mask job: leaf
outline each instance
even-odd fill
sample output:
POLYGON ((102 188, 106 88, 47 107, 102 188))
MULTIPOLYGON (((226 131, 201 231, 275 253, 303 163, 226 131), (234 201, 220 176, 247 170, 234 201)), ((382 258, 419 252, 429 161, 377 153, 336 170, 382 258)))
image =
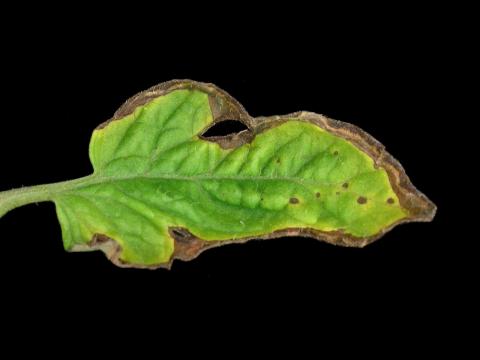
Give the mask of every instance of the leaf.
POLYGON ((89 154, 94 170, 93 174, 84 178, 60 183, 0 192, 0 217, 13 208, 32 202, 53 201, 60 221, 65 249, 72 251, 102 249, 116 265, 139 267, 169 267, 175 258, 190 260, 209 247, 257 238, 264 239, 286 236, 309 236, 339 245, 362 247, 377 239, 397 224, 414 221, 430 221, 436 212, 435 205, 413 187, 400 164, 387 153, 382 145, 357 127, 309 112, 299 112, 282 116, 252 118, 236 100, 213 85, 186 80, 165 82, 131 98, 115 113, 114 117, 94 130, 89 147, 89 154), (228 119, 235 119, 245 124, 249 130, 228 136, 205 138, 201 135, 214 124, 228 119))

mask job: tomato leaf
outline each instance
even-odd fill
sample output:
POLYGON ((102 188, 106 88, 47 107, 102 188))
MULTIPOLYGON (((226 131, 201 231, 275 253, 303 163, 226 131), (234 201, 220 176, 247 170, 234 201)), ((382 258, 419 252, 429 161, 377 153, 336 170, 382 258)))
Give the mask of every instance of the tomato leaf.
POLYGON ((300 112, 282 116, 252 118, 237 101, 214 85, 184 80, 163 83, 131 98, 115 113, 114 117, 94 130, 89 147, 89 154, 94 170, 92 175, 80 179, 7 191, 0 193, 0 216, 16 207, 33 202, 54 201, 60 223, 65 248, 70 251, 102 249, 116 265, 139 267, 169 267, 175 258, 190 260, 209 247, 252 239, 265 239, 283 236, 309 236, 339 245, 361 247, 377 239, 397 224, 413 221, 430 221, 435 213, 435 205, 413 187, 400 164, 387 153, 381 144, 357 127, 309 112, 300 112), (201 135, 218 122, 232 119, 242 122, 248 129, 235 134, 206 138, 201 135))

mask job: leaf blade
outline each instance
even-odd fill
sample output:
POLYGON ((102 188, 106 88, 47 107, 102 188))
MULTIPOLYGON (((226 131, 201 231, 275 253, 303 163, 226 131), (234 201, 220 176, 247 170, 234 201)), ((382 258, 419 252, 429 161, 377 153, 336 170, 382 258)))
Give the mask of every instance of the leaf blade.
POLYGON ((375 240, 398 224, 413 221, 429 221, 434 216, 435 206, 411 184, 403 169, 376 140, 356 127, 315 114, 302 112, 288 115, 254 119, 229 95, 210 84, 198 83, 186 80, 162 84, 132 98, 115 115, 113 119, 94 130, 88 151, 95 172, 89 178, 59 191, 51 198, 56 204, 66 250, 103 250, 112 261, 121 266, 149 267, 170 266, 174 258, 191 259, 207 248, 233 242, 241 242, 254 238, 270 238, 295 235, 310 236, 336 244, 351 246, 363 246, 375 240), (243 121, 250 131, 212 141, 201 137, 202 133, 216 122, 233 118, 243 121))

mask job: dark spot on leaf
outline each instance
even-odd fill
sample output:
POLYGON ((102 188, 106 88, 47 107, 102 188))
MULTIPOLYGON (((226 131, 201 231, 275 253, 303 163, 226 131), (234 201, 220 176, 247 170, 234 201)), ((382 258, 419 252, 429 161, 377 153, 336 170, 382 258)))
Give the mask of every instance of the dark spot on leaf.
POLYGON ((299 199, 294 197, 291 197, 289 201, 291 204, 297 204, 299 203, 299 199))
POLYGON ((388 198, 387 201, 388 204, 394 204, 394 202, 395 202, 393 198, 388 198))
POLYGON ((277 164, 280 164, 281 162, 280 158, 277 158, 276 161, 277 164))
POLYGON ((318 198, 320 197, 320 192, 316 192, 315 196, 318 198))
POLYGON ((262 201, 265 199, 262 197, 259 199, 262 201))
POLYGON ((339 155, 338 154, 338 151, 334 151, 333 154, 335 156, 339 155))
POLYGON ((336 192, 336 195, 340 195, 340 192, 336 192))
POLYGON ((186 244, 191 241, 192 241, 193 237, 193 236, 187 229, 180 227, 169 227, 168 229, 169 233, 173 238, 175 241, 176 246, 179 244, 186 244))
POLYGON ((177 229, 173 229, 171 230, 173 234, 180 238, 184 238, 188 236, 183 232, 177 229))
POLYGON ((346 181, 345 183, 343 183, 342 187, 346 189, 347 189, 349 185, 346 181))
POLYGON ((235 120, 225 120, 215 124, 202 134, 203 137, 206 138, 218 136, 224 136, 238 133, 244 130, 248 129, 246 125, 239 121, 235 120))
POLYGON ((367 198, 363 196, 359 196, 361 197, 358 197, 357 202, 360 204, 366 204, 367 202, 367 198))

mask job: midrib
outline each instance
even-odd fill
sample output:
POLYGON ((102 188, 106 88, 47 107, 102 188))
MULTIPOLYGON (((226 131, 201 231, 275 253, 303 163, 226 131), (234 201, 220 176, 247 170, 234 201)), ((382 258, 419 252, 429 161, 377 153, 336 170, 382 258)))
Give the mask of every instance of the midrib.
POLYGON ((230 176, 222 175, 200 174, 188 176, 186 175, 159 174, 155 175, 150 175, 142 174, 126 176, 103 176, 94 174, 83 179, 86 181, 77 185, 73 188, 80 188, 87 186, 105 183, 129 180, 140 180, 144 179, 163 180, 174 180, 188 181, 211 180, 216 180, 220 181, 224 180, 247 181, 287 181, 299 183, 303 185, 306 184, 314 184, 326 186, 332 185, 336 185, 336 183, 323 183, 318 180, 301 178, 299 177, 289 177, 281 176, 283 177, 263 176, 230 176))

